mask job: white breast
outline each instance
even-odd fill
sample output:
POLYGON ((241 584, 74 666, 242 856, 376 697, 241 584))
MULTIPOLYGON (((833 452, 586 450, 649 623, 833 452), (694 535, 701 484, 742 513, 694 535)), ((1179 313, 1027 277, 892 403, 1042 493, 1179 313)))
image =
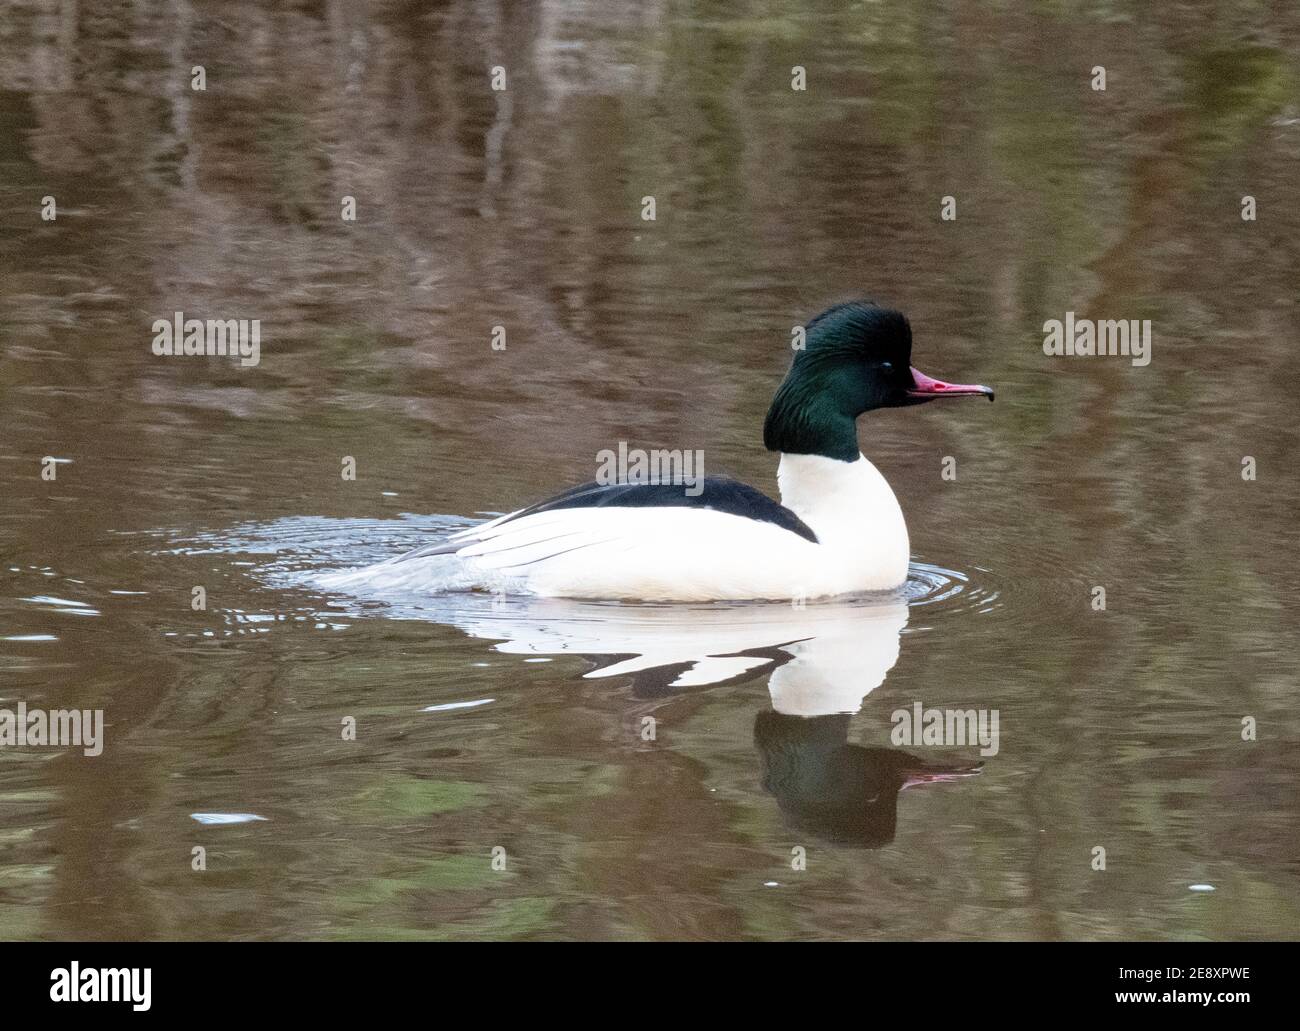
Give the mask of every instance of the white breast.
POLYGON ((910 551, 906 525, 899 503, 883 475, 862 455, 852 463, 815 455, 782 455, 778 472, 782 504, 793 511, 816 533, 828 566, 824 593, 836 594, 867 590, 884 590, 899 586, 906 580, 910 551))

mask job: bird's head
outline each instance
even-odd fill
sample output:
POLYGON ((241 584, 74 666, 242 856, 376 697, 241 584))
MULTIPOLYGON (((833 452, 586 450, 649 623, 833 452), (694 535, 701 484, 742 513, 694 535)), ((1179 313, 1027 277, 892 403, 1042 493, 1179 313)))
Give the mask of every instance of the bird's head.
POLYGON ((858 458, 855 422, 860 415, 875 409, 913 406, 943 397, 983 396, 993 400, 994 391, 984 385, 951 383, 927 376, 911 366, 912 337, 909 323, 901 313, 866 301, 838 304, 812 319, 805 327, 806 337, 773 401, 764 424, 764 444, 770 450, 794 454, 820 454, 847 461, 858 458))

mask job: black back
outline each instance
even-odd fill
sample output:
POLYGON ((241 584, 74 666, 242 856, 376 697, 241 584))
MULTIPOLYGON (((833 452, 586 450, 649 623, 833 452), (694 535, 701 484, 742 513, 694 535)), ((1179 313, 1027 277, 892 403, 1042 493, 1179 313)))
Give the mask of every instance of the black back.
POLYGON ((751 486, 727 477, 704 477, 698 496, 688 495, 684 484, 660 483, 629 483, 604 485, 593 482, 574 487, 548 500, 523 509, 504 522, 542 512, 565 509, 616 507, 671 507, 704 508, 772 524, 794 533, 814 543, 819 543, 815 533, 794 513, 751 486))

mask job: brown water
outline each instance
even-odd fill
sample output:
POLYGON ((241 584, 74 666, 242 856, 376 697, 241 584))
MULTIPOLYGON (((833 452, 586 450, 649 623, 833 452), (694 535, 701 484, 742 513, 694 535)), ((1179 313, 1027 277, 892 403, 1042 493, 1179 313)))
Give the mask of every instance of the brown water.
MULTIPOLYGON (((1300 10, 1283 4, 1035 5, 772 3, 91 3, 0 1, 0 706, 103 709, 104 751, 0 747, 0 934, 7 938, 1294 938, 1300 936, 1300 718, 1296 707, 1297 261, 1300 244, 1300 10), (437 598, 353 599, 314 589, 313 571, 361 564, 592 476, 598 450, 614 446, 703 448, 707 466, 776 489, 758 431, 796 324, 835 300, 866 294, 910 314, 918 366, 935 375, 996 385, 999 399, 868 415, 859 437, 905 507, 916 561, 906 603, 685 609, 437 598), (999 711, 1000 748, 974 777, 895 792, 890 714, 915 704, 999 711), (193 317, 261 319, 261 364, 153 356, 151 324, 178 309, 193 317), (1065 315, 1153 321, 1153 361, 1045 357, 1042 324, 1065 315), (861 711, 836 717, 800 693, 820 684, 861 711), (658 667, 584 677, 650 652, 658 667), (342 196, 357 198, 357 222, 339 219, 342 196), (206 66, 207 91, 190 90, 192 65, 206 66), (794 64, 807 67, 808 90, 789 89, 794 64), (942 196, 957 198, 957 221, 939 219, 942 196), (213 825, 194 814, 263 817, 213 825)), ((971 766, 977 747, 909 748, 932 765, 971 766)))

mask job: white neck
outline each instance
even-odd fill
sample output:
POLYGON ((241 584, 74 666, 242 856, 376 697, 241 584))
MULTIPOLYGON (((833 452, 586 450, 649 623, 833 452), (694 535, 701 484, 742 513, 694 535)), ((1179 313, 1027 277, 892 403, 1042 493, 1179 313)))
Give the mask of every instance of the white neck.
POLYGON ((782 454, 777 472, 782 504, 794 512, 811 528, 827 551, 828 566, 827 575, 853 582, 845 590, 880 590, 899 586, 905 581, 910 553, 906 525, 896 497, 881 473, 862 454, 852 463, 817 455, 782 454))

